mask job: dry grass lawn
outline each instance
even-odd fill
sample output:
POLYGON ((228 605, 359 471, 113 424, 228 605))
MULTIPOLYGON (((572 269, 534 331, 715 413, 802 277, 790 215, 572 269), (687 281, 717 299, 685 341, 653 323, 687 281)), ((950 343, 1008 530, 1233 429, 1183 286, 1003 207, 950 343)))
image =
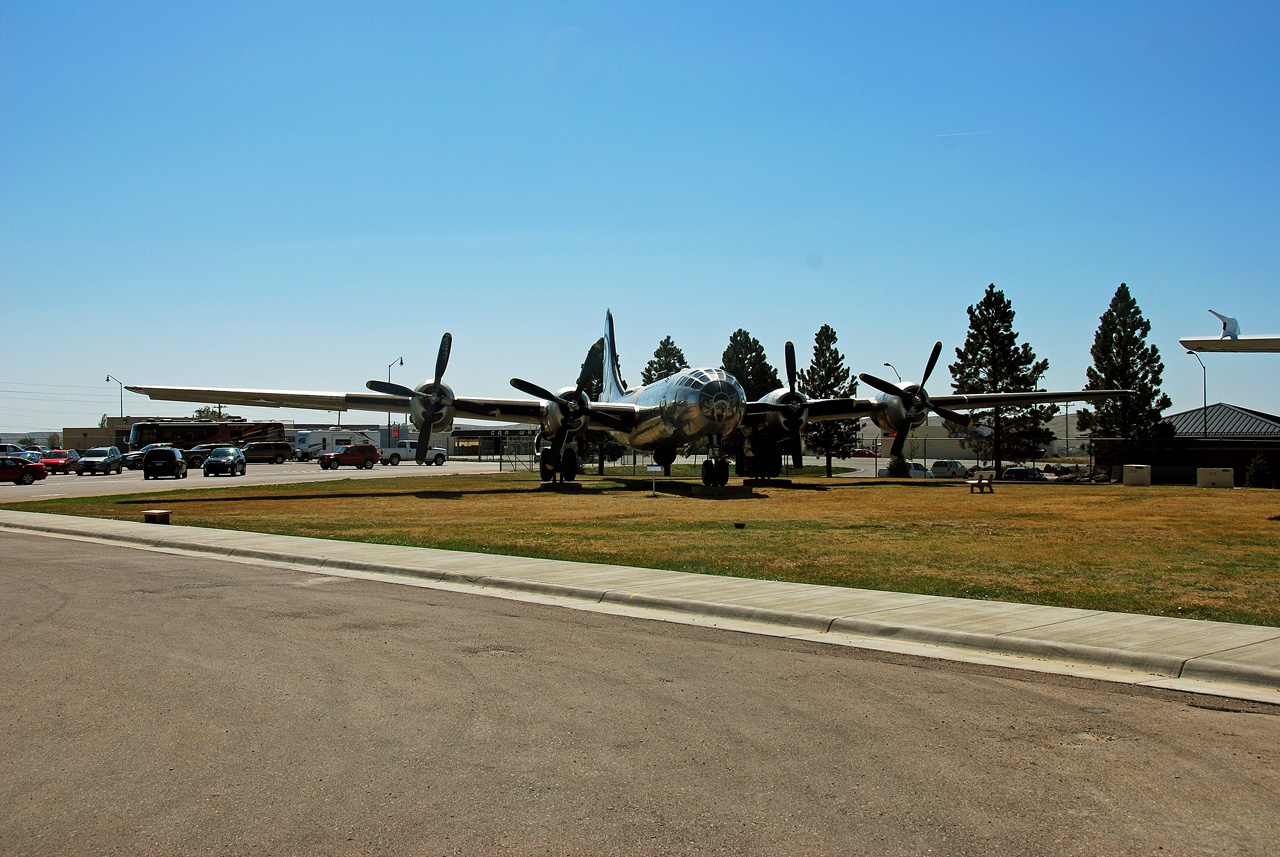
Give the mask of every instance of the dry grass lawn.
POLYGON ((529 474, 442 476, 235 488, 10 504, 10 508, 137 520, 160 500, 174 511, 174 523, 314 537, 546 557, 803 582, 1273 625, 1280 625, 1280 491, 1001 483, 994 494, 976 495, 960 482, 877 482, 799 478, 791 488, 759 488, 751 498, 705 500, 688 495, 686 482, 651 496, 649 479, 584 477, 581 493, 544 492, 529 474))

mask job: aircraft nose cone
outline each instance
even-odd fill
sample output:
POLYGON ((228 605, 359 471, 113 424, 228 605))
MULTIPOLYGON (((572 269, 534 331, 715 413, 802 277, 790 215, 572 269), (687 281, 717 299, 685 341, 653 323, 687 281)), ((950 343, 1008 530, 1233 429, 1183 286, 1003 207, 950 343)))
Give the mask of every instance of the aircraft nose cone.
POLYGON ((731 423, 736 426, 745 411, 745 396, 740 386, 730 380, 715 380, 706 384, 702 390, 699 399, 699 406, 705 418, 719 425, 725 425, 731 423))

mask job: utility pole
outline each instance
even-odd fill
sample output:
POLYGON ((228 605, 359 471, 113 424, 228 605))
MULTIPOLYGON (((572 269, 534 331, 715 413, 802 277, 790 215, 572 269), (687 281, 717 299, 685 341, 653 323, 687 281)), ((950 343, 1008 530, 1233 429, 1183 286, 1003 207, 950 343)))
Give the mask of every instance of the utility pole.
MULTIPOLYGON (((388 384, 391 384, 391 367, 398 365, 403 366, 403 356, 388 364, 388 384)), ((393 445, 391 435, 391 413, 387 412, 387 424, 388 428, 387 439, 387 445, 389 446, 393 445)))
POLYGON ((1189 350, 1185 353, 1195 357, 1202 367, 1202 404, 1203 426, 1203 437, 1207 439, 1207 370, 1203 361, 1196 352, 1189 350))

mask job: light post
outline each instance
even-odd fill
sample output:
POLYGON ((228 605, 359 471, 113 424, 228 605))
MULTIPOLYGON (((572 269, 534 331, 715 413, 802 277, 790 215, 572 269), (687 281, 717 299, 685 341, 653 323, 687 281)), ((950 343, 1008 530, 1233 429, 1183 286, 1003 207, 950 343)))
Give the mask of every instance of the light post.
POLYGON ((901 383, 902 379, 896 368, 890 362, 886 362, 882 364, 886 367, 890 368, 894 371, 895 375, 898 379, 899 383, 901 383))
MULTIPOLYGON (((388 384, 391 384, 391 368, 397 365, 403 366, 403 356, 388 364, 388 384)), ((391 434, 391 414, 389 411, 387 414, 388 425, 387 446, 393 446, 391 434)))
POLYGON ((114 381, 120 385, 120 416, 123 420, 123 383, 108 373, 105 380, 109 382, 114 381))
POLYGON ((1202 367, 1202 403, 1203 425, 1203 437, 1207 439, 1207 370, 1203 361, 1195 351, 1187 350, 1187 354, 1195 357, 1202 367))

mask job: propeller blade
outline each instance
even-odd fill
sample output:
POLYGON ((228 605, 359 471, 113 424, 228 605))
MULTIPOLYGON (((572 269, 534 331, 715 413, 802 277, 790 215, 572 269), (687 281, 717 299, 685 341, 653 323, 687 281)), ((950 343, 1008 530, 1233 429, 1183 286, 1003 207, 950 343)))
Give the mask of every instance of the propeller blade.
POLYGON ((942 342, 936 342, 929 359, 923 376, 918 386, 923 390, 936 364, 942 349, 942 342))
POLYGON ((793 394, 795 394, 797 373, 796 370, 796 361, 794 345, 790 340, 785 343, 785 357, 786 369, 789 391, 793 394))
POLYGON ((901 388, 891 383, 870 375, 863 373, 858 376, 861 381, 887 394, 896 396, 905 399, 906 394, 901 388))
POLYGON ((963 427, 967 428, 973 425, 973 420, 971 415, 963 415, 945 408, 932 405, 932 403, 927 403, 931 410, 945 420, 958 424, 963 427))
POLYGON ((803 447, 801 434, 798 428, 791 433, 791 453, 793 461, 793 466, 798 470, 803 467, 803 447))
POLYGON ((576 386, 576 398, 580 399, 583 391, 591 380, 591 376, 603 365, 603 351, 604 341, 602 337, 594 343, 589 350, 587 356, 582 365, 581 370, 576 386))
POLYGON ((567 408, 569 407, 569 402, 557 395, 537 385, 519 378, 512 378, 510 381, 511 386, 518 390, 527 394, 546 401, 553 401, 567 408))
POLYGON ((448 362, 451 351, 452 341, 451 333, 445 332, 442 337, 438 353, 435 369, 434 383, 439 384, 447 367, 448 362))
POLYGON ((591 408, 587 411, 593 421, 608 428, 618 431, 628 431, 628 426, 620 419, 614 415, 609 413, 591 408))
POLYGON ((906 440, 911 428, 911 422, 914 415, 914 408, 908 410, 908 418, 898 430, 891 448, 891 457, 901 459, 906 440))
POLYGON ((387 382, 378 380, 371 380, 366 383, 366 387, 371 390, 382 393, 392 395, 397 395, 412 398, 417 395, 416 391, 402 385, 387 382))

